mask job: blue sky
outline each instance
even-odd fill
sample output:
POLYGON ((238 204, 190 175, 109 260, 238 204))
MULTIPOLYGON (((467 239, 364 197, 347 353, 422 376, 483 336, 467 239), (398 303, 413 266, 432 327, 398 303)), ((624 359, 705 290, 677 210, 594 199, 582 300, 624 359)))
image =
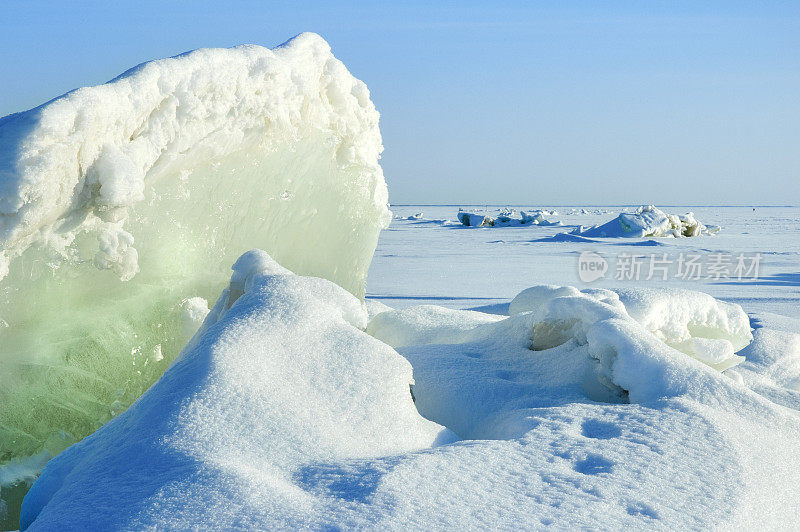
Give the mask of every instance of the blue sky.
POLYGON ((137 63, 201 47, 254 43, 271 47, 304 30, 320 33, 355 75, 367 83, 381 115, 385 150, 383 163, 393 203, 668 204, 800 204, 800 2, 652 2, 323 2, 163 1, 53 2, 5 0, 0 5, 0 116, 33 107, 75 87, 107 81, 137 63))

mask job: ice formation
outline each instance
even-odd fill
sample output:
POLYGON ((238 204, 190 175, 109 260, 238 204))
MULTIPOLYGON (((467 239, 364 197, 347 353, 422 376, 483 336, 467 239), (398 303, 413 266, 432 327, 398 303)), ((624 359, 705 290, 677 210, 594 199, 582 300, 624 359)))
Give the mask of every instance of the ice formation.
POLYGON ((520 217, 515 217, 516 212, 512 209, 501 210, 499 214, 493 217, 483 214, 461 210, 457 213, 457 218, 463 225, 473 227, 495 227, 528 226, 539 225, 543 226, 554 225, 561 225, 560 221, 551 221, 544 218, 545 211, 538 210, 530 212, 520 211, 520 217))
POLYGON ((667 345, 721 371, 732 367, 745 360, 734 353, 749 345, 753 338, 748 317, 739 305, 723 302, 703 293, 678 289, 644 289, 611 291, 600 289, 587 289, 580 291, 575 287, 538 286, 527 289, 514 298, 509 305, 509 315, 531 312, 538 316, 532 343, 533 349, 550 348, 565 338, 574 338, 585 343, 588 328, 598 322, 598 317, 619 313, 621 318, 632 319, 667 345))
POLYGON ((704 225, 697 220, 691 212, 684 215, 668 215, 653 205, 639 207, 634 213, 620 213, 618 217, 604 224, 587 228, 581 226, 574 230, 573 234, 588 237, 632 237, 636 238, 649 237, 691 237, 703 234, 712 234, 719 231, 720 227, 704 225))
POLYGON ((458 220, 465 226, 476 227, 492 226, 495 220, 485 215, 463 211, 459 211, 457 215, 458 220))
POLYGON ((296 276, 275 262, 263 251, 253 250, 236 261, 228 288, 223 292, 195 338, 157 383, 125 412, 50 462, 23 502, 21 527, 33 529, 132 529, 243 528, 252 529, 344 526, 355 513, 348 502, 327 498, 310 487, 315 483, 325 486, 326 476, 373 459, 429 448, 436 442, 453 438, 446 429, 419 416, 408 389, 413 377, 411 365, 391 348, 361 331, 369 319, 362 301, 328 280, 296 276))
POLYGON ((229 265, 243 251, 260 246, 295 272, 329 278, 359 297, 363 295, 365 278, 380 229, 388 223, 387 190, 378 160, 382 147, 377 113, 366 86, 351 75, 320 36, 305 33, 272 50, 251 45, 225 49, 201 49, 172 58, 142 64, 103 85, 75 90, 39 107, 0 119, 0 304, 0 373, 0 467, 17 458, 61 451, 62 440, 77 441, 126 408, 164 371, 203 317, 202 299, 213 301, 226 282, 229 265))

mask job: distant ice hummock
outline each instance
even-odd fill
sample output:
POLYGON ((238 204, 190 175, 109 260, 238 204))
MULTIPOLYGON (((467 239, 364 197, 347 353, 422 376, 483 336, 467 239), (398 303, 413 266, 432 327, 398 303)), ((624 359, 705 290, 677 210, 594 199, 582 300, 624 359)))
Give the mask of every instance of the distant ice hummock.
POLYGON ((580 227, 574 230, 572 234, 588 237, 632 237, 636 238, 651 237, 691 237, 719 232, 720 228, 716 226, 707 226, 698 221, 691 212, 684 215, 670 215, 651 205, 639 207, 634 213, 620 213, 618 217, 604 224, 588 228, 580 227))
POLYGON ((475 212, 471 212, 460 209, 457 215, 458 220, 462 225, 472 227, 509 227, 542 225, 540 226, 561 225, 560 221, 551 221, 544 218, 544 214, 557 214, 553 211, 544 211, 540 210, 530 211, 520 211, 517 218, 515 209, 501 209, 499 213, 493 217, 486 214, 482 214, 475 212))
POLYGON ((378 160, 382 149, 377 113, 366 85, 351 75, 320 36, 305 33, 272 50, 252 45, 223 49, 203 49, 137 66, 107 84, 75 90, 39 107, 0 119, 0 334, 0 468, 14 458, 59 452, 66 443, 81 439, 128 406, 162 374, 204 315, 202 299, 213 301, 226 282, 230 264, 245 250, 259 246, 295 272, 331 279, 357 296, 363 295, 366 273, 381 229, 390 219, 386 186, 378 160))

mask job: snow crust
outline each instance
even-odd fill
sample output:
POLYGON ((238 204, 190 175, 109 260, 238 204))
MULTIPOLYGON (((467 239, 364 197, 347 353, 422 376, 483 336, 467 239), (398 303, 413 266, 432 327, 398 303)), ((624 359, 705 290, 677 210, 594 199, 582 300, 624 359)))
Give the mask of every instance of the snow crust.
POLYGON ((641 238, 648 237, 691 237, 718 232, 721 228, 713 226, 706 226, 696 220, 692 212, 682 215, 668 214, 652 205, 639 207, 634 213, 620 213, 618 217, 604 224, 587 228, 579 227, 572 232, 573 234, 588 237, 606 237, 610 238, 623 237, 641 238))
POLYGON ((202 320, 206 301, 213 301, 227 282, 229 265, 245 250, 260 246, 295 272, 329 278, 358 296, 363 296, 365 278, 380 230, 390 221, 385 181, 378 162, 382 147, 377 113, 365 85, 351 75, 320 36, 305 33, 272 50, 252 45, 223 49, 205 49, 139 65, 106 84, 77 89, 39 107, 0 119, 0 300, 0 373, 0 464, 45 452, 56 455, 59 445, 48 443, 55 434, 76 442, 124 409, 160 376, 202 320))
POLYGON ((458 343, 468 331, 482 324, 491 323, 504 319, 500 316, 490 315, 479 312, 456 310, 433 305, 419 305, 406 310, 395 311, 390 309, 374 316, 370 321, 366 330, 370 334, 380 339, 393 347, 433 343, 458 343))
POLYGON ((50 461, 22 505, 22 527, 37 531, 52 528, 139 529, 152 527, 174 529, 198 527, 220 529, 325 526, 355 524, 358 501, 331 497, 337 480, 327 478, 358 468, 367 460, 431 447, 439 437, 445 442, 450 432, 418 415, 408 389, 413 377, 410 364, 392 349, 361 331, 369 318, 361 300, 326 279, 296 276, 276 263, 264 251, 254 250, 243 255, 234 265, 232 278, 190 345, 156 384, 126 411, 94 433, 50 461))

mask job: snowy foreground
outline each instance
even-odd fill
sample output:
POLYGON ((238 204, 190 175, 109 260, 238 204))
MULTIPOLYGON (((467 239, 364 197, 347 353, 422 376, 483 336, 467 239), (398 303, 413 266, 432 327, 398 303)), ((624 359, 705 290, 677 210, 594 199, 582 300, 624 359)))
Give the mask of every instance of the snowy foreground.
POLYGON ((426 528, 571 526, 664 528, 761 527, 790 523, 799 518, 794 487, 800 480, 800 461, 794 448, 800 435, 800 336, 761 327, 753 336, 742 308, 692 291, 636 290, 618 294, 609 290, 543 286, 523 291, 509 304, 510 317, 424 305, 396 311, 374 302, 366 304, 329 281, 293 275, 260 251, 251 251, 237 261, 231 281, 193 340, 163 377, 128 410, 51 461, 24 500, 21 526, 44 530, 54 528, 315 527, 426 528))

